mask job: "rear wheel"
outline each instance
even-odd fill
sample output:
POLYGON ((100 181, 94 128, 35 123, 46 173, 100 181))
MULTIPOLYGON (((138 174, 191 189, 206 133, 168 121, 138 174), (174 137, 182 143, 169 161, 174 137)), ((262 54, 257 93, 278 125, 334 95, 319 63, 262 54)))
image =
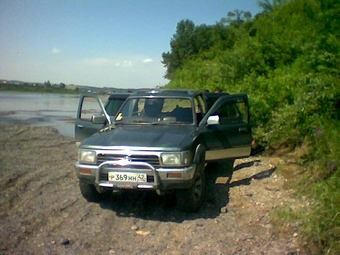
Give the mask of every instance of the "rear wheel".
POLYGON ((200 160, 200 162, 198 165, 194 175, 194 178, 192 186, 189 189, 179 190, 176 191, 177 206, 179 210, 187 212, 197 212, 200 208, 203 202, 203 200, 205 192, 205 186, 206 186, 204 169, 205 167, 204 160, 200 160))
POLYGON ((97 191, 97 190, 94 185, 81 181, 79 181, 79 186, 82 196, 89 202, 99 202, 108 197, 113 192, 110 190, 103 190, 101 193, 97 191))

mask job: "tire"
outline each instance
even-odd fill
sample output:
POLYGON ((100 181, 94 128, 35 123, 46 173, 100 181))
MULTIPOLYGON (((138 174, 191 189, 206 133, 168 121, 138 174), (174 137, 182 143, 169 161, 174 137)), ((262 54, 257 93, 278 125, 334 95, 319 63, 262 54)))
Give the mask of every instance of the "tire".
POLYGON ((179 210, 186 212, 197 212, 200 208, 203 202, 204 197, 205 193, 206 185, 204 168, 205 168, 204 160, 200 160, 200 162, 198 165, 194 175, 194 178, 192 186, 189 189, 177 190, 176 193, 177 206, 179 210))
POLYGON ((98 192, 94 185, 81 181, 79 181, 79 185, 80 191, 83 197, 89 202, 99 202, 103 200, 109 196, 113 192, 110 190, 106 190, 101 193, 98 192))

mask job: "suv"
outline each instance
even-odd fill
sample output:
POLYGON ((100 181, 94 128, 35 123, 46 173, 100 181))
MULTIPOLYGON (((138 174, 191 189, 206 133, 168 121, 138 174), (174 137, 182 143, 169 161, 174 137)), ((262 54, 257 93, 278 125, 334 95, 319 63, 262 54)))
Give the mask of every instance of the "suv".
MULTIPOLYGON (((214 94, 202 91, 154 90, 152 91, 138 91, 128 96, 114 117, 106 111, 110 101, 104 107, 99 99, 92 98, 91 103, 98 102, 100 114, 92 115, 91 120, 87 122, 89 126, 104 127, 95 134, 83 141, 79 147, 78 161, 75 166, 81 193, 89 201, 96 201, 114 190, 131 189, 142 191, 149 190, 156 191, 159 195, 175 191, 178 209, 189 212, 196 212, 201 207, 205 191, 205 163, 230 158, 241 158, 250 156, 252 137, 249 116, 248 97, 244 94, 230 95, 226 93, 214 94)), ((84 104, 80 103, 78 111, 78 118, 83 114, 84 104)), ((81 130, 86 131, 84 122, 81 130)), ((91 113, 96 111, 86 110, 91 113)))

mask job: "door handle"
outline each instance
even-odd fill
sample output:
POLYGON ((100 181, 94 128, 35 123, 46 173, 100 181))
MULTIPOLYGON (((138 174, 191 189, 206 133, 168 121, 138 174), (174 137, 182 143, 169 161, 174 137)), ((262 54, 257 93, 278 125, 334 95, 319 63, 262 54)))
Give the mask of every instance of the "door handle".
POLYGON ((82 128, 83 128, 83 125, 77 125, 77 127, 82 128))

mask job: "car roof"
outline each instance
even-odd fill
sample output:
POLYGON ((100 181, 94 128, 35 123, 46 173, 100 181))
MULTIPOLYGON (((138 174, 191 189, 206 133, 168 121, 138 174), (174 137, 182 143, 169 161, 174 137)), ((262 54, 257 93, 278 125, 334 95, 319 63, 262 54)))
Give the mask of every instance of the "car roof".
POLYGON ((193 97, 198 94, 206 93, 206 91, 202 90, 193 90, 175 89, 177 90, 169 89, 154 89, 146 90, 142 89, 144 90, 139 90, 132 94, 132 96, 140 96, 144 97, 153 96, 172 96, 189 97, 193 97))
POLYGON ((116 94, 112 94, 108 97, 112 99, 113 98, 127 98, 133 93, 114 93, 116 94))

